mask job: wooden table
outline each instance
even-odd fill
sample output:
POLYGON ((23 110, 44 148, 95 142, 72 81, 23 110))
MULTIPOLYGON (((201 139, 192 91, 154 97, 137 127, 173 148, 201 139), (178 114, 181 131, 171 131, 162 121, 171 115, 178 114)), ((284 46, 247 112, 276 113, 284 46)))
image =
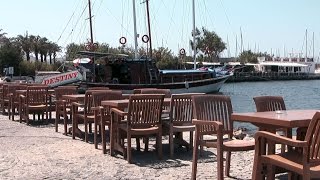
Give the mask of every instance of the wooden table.
MULTIPOLYGON (((290 129, 298 127, 308 127, 311 120, 314 115, 318 110, 288 110, 284 111, 278 111, 260 112, 238 113, 233 113, 231 116, 232 121, 249 122, 259 127, 259 129, 275 133, 276 129, 280 127, 290 129)), ((275 153, 275 147, 272 143, 268 143, 268 153, 275 153)), ((253 175, 255 174, 256 166, 256 160, 254 160, 253 171, 253 175)), ((287 135, 290 139, 292 136, 292 131, 287 131, 287 135)), ((266 142, 262 142, 262 146, 266 146, 266 142)))
MULTIPOLYGON (((120 123, 117 119, 114 123, 114 121, 111 122, 111 127, 110 142, 110 146, 113 146, 113 149, 124 154, 125 154, 125 150, 123 146, 121 144, 118 133, 118 123, 120 123)), ((101 101, 101 105, 104 106, 111 107, 109 108, 114 108, 123 109, 128 108, 129 100, 130 99, 124 99, 120 100, 113 100, 101 101)), ((164 98, 163 105, 164 106, 170 106, 171 98, 164 98)), ((112 119, 114 119, 113 117, 112 119)))
POLYGON ((268 129, 274 127, 274 128, 283 127, 287 128, 304 127, 308 127, 309 123, 313 116, 318 110, 288 110, 284 111, 276 111, 260 112, 238 113, 233 113, 230 118, 234 121, 247 122, 251 123, 259 127, 259 128, 268 129))

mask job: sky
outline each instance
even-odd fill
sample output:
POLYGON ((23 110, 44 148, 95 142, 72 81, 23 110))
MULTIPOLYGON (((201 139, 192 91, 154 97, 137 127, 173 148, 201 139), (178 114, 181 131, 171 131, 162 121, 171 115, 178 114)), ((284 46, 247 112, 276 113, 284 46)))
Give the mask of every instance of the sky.
MULTIPOLYGON (((204 27, 210 31, 215 31, 227 45, 227 49, 222 53, 222 57, 237 56, 241 50, 250 49, 255 52, 268 52, 280 57, 289 56, 292 52, 297 56, 299 52, 304 57, 307 49, 307 57, 312 57, 314 52, 315 57, 320 56, 320 25, 319 20, 320 0, 195 0, 195 21, 198 28, 204 27)), ((1 4, 0 19, 0 29, 7 33, 7 37, 14 37, 20 34, 24 35, 25 33, 47 37, 50 41, 58 43, 62 48, 71 43, 85 43, 90 39, 88 15, 88 0, 0 0, 1 4)), ((176 55, 182 47, 186 50, 188 56, 192 53, 189 45, 192 29, 192 0, 149 0, 152 38, 153 47, 168 47, 176 55)), ((132 0, 91 0, 92 8, 94 42, 107 43, 114 47, 120 46, 119 37, 126 37, 128 46, 134 46, 132 0)), ((139 47, 146 47, 141 38, 147 31, 145 0, 136 0, 137 31, 139 35, 138 42, 139 47)))

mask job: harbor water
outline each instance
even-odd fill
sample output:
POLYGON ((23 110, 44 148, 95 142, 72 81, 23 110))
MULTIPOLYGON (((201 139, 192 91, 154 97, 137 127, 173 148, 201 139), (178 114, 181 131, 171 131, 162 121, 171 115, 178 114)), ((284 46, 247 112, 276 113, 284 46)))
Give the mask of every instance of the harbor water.
MULTIPOLYGON (((278 96, 283 96, 287 109, 320 109, 320 80, 291 80, 289 81, 274 81, 252 82, 227 83, 221 88, 220 93, 231 97, 234 112, 252 112, 256 111, 255 105, 252 97, 265 95, 278 96)), ((235 128, 241 127, 245 127, 250 135, 258 128, 248 123, 243 123, 235 122, 234 125, 235 128)))

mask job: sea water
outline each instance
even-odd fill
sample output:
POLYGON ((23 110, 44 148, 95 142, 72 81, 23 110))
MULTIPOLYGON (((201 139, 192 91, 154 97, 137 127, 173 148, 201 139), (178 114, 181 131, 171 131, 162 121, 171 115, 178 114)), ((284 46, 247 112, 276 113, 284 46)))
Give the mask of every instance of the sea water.
MULTIPOLYGON (((275 81, 253 82, 227 83, 221 88, 220 93, 231 97, 234 112, 252 112, 256 111, 255 105, 252 97, 259 96, 269 95, 272 96, 283 96, 287 110, 294 109, 320 109, 320 80, 292 80, 290 81, 275 81)), ((243 123, 235 122, 234 125, 235 128, 240 127, 244 127, 248 129, 249 133, 253 133, 257 128, 249 123, 243 123)))

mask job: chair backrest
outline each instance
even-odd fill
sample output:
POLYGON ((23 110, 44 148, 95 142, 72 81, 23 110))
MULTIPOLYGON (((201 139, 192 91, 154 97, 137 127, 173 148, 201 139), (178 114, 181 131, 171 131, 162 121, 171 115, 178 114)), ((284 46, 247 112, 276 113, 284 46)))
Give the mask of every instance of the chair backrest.
POLYGON ((170 89, 141 89, 141 94, 164 94, 166 98, 170 98, 171 96, 171 94, 170 89))
POLYGON ((186 123, 191 123, 192 121, 193 115, 193 111, 192 96, 197 95, 204 95, 200 93, 189 93, 187 94, 172 94, 171 98, 170 107, 170 118, 171 122, 175 125, 182 125, 186 123))
POLYGON ((64 95, 68 95, 77 94, 77 86, 60 86, 54 89, 55 93, 55 99, 57 100, 61 100, 62 96, 64 95))
MULTIPOLYGON (((230 97, 229 96, 219 95, 198 95, 192 97, 193 102, 194 114, 194 118, 199 120, 210 121, 218 121, 222 123, 224 127, 223 132, 224 134, 228 134, 230 138, 232 137, 233 129, 233 124, 230 117, 233 111, 230 97)), ((202 126, 200 130, 200 133, 205 133, 203 134, 210 133, 216 133, 216 129, 212 126, 202 126)))
POLYGON ((141 94, 141 90, 146 89, 157 89, 155 88, 138 88, 140 89, 135 89, 133 90, 133 94, 141 94))
POLYGON ((161 124, 161 119, 162 107, 164 98, 164 94, 137 94, 135 95, 131 95, 129 100, 127 120, 128 126, 132 127, 133 128, 146 128, 154 125, 158 125, 161 124))
POLYGON ((17 90, 25 90, 27 89, 27 85, 25 84, 10 84, 8 87, 8 92, 12 93, 13 102, 18 102, 19 95, 20 94, 15 91, 17 90))
POLYGON ((112 90, 106 89, 104 90, 100 89, 94 90, 90 89, 92 90, 88 90, 85 92, 84 107, 84 112, 85 114, 92 113, 92 114, 95 112, 90 109, 93 107, 95 107, 93 103, 93 98, 92 93, 97 92, 109 92, 112 90))
POLYGON ((286 110, 285 103, 284 104, 284 99, 280 96, 257 96, 259 97, 254 97, 253 99, 255 103, 257 112, 272 111, 282 110, 286 110))
POLYGON ((32 105, 38 105, 43 104, 47 105, 48 99, 48 86, 42 85, 44 86, 29 86, 27 87, 26 100, 27 104, 32 105))
POLYGON ((122 91, 110 90, 108 91, 96 91, 92 92, 93 102, 93 107, 96 107, 101 105, 101 101, 110 100, 118 100, 123 99, 122 95, 122 91))
POLYGON ((310 123, 306 134, 305 141, 307 141, 309 146, 308 147, 307 162, 309 163, 313 163, 317 165, 319 165, 320 163, 320 148, 319 144, 320 138, 320 112, 316 112, 312 119, 310 123))

